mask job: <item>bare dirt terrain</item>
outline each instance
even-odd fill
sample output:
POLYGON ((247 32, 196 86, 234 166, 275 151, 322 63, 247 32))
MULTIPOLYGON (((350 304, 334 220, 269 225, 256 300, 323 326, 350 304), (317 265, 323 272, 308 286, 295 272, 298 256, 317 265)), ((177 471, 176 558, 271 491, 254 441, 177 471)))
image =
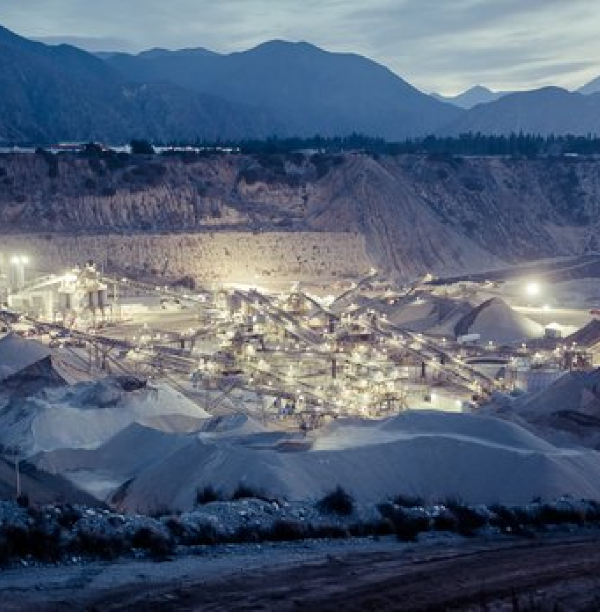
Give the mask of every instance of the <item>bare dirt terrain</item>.
POLYGON ((279 610, 343 611, 391 610, 600 610, 600 535, 582 536, 562 536, 530 541, 493 541, 485 540, 407 545, 389 541, 356 546, 339 544, 303 545, 296 551, 283 547, 263 547, 260 552, 231 552, 212 558, 201 557, 164 563, 128 562, 120 565, 119 578, 105 576, 112 571, 101 565, 73 568, 50 568, 58 574, 46 583, 43 570, 28 570, 39 573, 37 583, 27 586, 22 569, 0 577, 0 593, 3 610, 177 610, 279 610))
POLYGON ((324 155, 216 155, 187 158, 130 156, 116 158, 13 154, 0 157, 0 223, 4 250, 27 252, 36 268, 63 265, 77 254, 77 261, 92 257, 112 269, 140 278, 149 273, 177 278, 186 273, 197 280, 230 279, 242 262, 251 267, 251 279, 258 274, 271 280, 279 274, 298 279, 304 272, 314 279, 335 271, 338 279, 351 264, 361 270, 365 261, 391 277, 407 279, 430 272, 438 275, 475 273, 549 257, 595 254, 598 250, 600 176, 598 159, 556 159, 524 160, 493 158, 412 156, 324 155))

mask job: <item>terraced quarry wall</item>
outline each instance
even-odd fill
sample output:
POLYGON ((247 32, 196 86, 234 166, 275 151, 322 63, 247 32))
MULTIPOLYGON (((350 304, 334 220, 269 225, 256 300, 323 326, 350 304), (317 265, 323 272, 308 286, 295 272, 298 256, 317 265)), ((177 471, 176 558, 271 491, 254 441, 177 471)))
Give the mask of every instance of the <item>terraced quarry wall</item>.
POLYGON ((356 153, 334 154, 212 155, 186 158, 155 156, 83 156, 41 154, 0 154, 0 252, 10 236, 26 234, 40 237, 36 247, 42 259, 64 262, 89 257, 136 269, 161 271, 167 259, 167 274, 214 278, 266 275, 289 277, 304 274, 322 277, 356 273, 372 264, 390 277, 407 280, 431 271, 439 276, 480 272, 511 264, 561 256, 576 256, 600 252, 600 160, 593 157, 521 159, 410 155, 372 156, 356 153), (54 245, 42 246, 45 235, 53 235, 54 245), (61 236, 89 236, 88 241, 61 236))
POLYGON ((40 272, 56 272, 91 259, 104 265, 107 269, 146 275, 164 275, 173 278, 190 276, 199 281, 216 281, 249 283, 272 280, 298 280, 307 279, 324 280, 357 276, 368 272, 372 264, 366 252, 364 237, 356 233, 310 232, 267 232, 263 233, 241 232, 208 232, 189 234, 154 234, 124 235, 118 234, 73 236, 57 235, 24 235, 3 237, 0 246, 5 260, 11 253, 27 253, 31 260, 31 267, 40 272))

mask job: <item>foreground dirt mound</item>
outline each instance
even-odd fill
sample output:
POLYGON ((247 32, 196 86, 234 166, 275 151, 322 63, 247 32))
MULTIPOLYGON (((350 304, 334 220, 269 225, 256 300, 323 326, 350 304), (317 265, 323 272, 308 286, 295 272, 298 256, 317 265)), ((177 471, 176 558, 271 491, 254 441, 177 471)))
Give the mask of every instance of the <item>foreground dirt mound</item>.
MULTIPOLYGON (((75 478, 80 486, 93 485, 100 476, 113 484, 113 493, 119 485, 118 502, 123 509, 149 511, 159 507, 187 510, 194 506, 197 491, 209 486, 230 495, 241 483, 270 497, 295 501, 317 499, 339 484, 359 501, 375 503, 400 493, 432 500, 459 498, 471 503, 524 503, 536 496, 553 498, 567 493, 593 499, 600 497, 600 457, 593 451, 563 449, 550 444, 519 426, 500 419, 462 414, 416 411, 381 421, 348 420, 339 422, 307 439, 310 444, 295 445, 292 453, 289 442, 297 442, 298 434, 253 432, 247 423, 240 423, 238 429, 194 434, 173 434, 133 425, 98 449, 89 451, 67 450, 46 453, 37 458, 40 467, 75 478)), ((110 499, 110 488, 104 492, 110 499)))

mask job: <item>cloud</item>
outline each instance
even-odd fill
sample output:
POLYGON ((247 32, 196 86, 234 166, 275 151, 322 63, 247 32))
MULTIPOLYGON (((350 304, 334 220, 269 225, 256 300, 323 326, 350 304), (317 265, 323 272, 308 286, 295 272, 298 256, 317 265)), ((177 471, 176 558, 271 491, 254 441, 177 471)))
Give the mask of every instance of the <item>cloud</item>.
POLYGON ((306 40, 330 50, 357 52, 379 61, 422 89, 455 92, 476 83, 502 89, 519 89, 550 84, 574 87, 600 74, 600 38, 596 33, 600 10, 597 0, 369 0, 255 0, 102 0, 95 2, 79 0, 3 0, 3 24, 23 35, 55 41, 68 41, 91 50, 108 49, 136 51, 151 47, 179 48, 201 46, 222 52, 241 50, 271 39, 306 40))

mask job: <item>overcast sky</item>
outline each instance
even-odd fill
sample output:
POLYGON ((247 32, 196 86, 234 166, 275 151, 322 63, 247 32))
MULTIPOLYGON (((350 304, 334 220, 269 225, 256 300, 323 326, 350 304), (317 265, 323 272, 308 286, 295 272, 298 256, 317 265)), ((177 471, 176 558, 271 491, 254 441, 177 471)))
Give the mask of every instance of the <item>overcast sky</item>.
POLYGON ((600 75, 600 0, 0 0, 0 23, 22 35, 42 39, 47 42, 69 42, 90 50, 117 50, 138 51, 152 47, 178 48, 202 46, 220 52, 240 51, 270 39, 305 40, 332 51, 352 51, 379 61, 424 91, 455 93, 477 83, 496 89, 524 89, 553 84, 573 89, 600 75))

